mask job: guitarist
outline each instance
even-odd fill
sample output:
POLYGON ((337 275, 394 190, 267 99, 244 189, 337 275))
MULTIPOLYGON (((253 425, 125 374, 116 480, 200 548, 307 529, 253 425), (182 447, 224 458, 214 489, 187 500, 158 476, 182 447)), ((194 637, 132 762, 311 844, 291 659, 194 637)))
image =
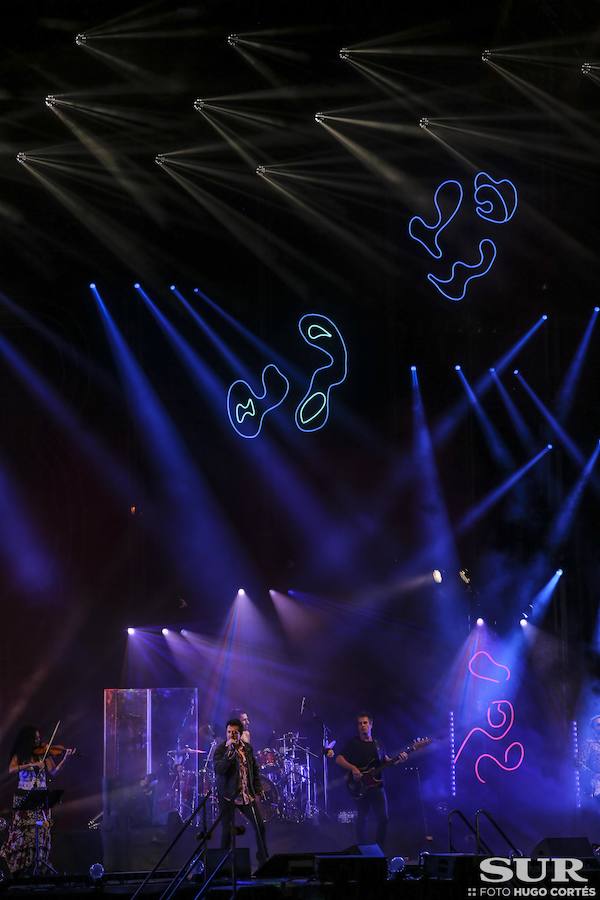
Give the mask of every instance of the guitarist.
MULTIPOLYGON (((360 712, 356 718, 358 735, 348 740, 340 754, 336 757, 335 762, 349 773, 354 780, 360 782, 363 771, 383 763, 390 764, 392 761, 384 752, 378 741, 372 737, 373 719, 368 712, 360 712)), ((380 785, 369 789, 363 797, 354 799, 357 812, 357 843, 362 844, 367 843, 366 835, 368 814, 372 811, 377 824, 376 843, 383 849, 385 844, 389 816, 386 792, 382 780, 380 785)), ((394 764, 402 762, 408 758, 408 754, 404 752, 399 755, 394 764)))

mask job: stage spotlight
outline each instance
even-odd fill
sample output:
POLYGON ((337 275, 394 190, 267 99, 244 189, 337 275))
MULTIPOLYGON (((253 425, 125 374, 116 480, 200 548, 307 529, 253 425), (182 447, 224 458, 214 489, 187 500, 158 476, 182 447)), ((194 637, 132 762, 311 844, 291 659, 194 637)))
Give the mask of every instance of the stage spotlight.
POLYGON ((27 161, 27 157, 25 153, 26 152, 20 152, 16 155, 16 159, 18 163, 22 164, 26 162, 27 161))
POLYGON ((432 571, 432 575, 433 581, 437 584, 441 584, 443 580, 443 575, 440 569, 435 569, 432 571))
POLYGON ((522 627, 526 627, 528 623, 527 618, 524 617, 520 619, 520 626, 522 627))
POLYGON ((471 576, 470 571, 466 568, 462 568, 459 572, 459 576, 462 581, 467 585, 471 583, 471 576))
POLYGON ((227 40, 228 45, 235 47, 238 44, 239 40, 239 35, 235 34, 232 34, 228 35, 227 40))
POLYGON ((188 633, 186 629, 182 628, 180 631, 181 636, 187 636, 188 633))
POLYGON ((415 372, 417 368, 415 365, 411 365, 410 370, 413 372, 415 372))
POLYGON ((479 626, 483 626, 484 623, 484 619, 480 617, 478 617, 476 621, 476 625, 479 626))
POLYGON ((461 370, 461 366, 457 364, 457 365, 454 366, 454 368, 456 371, 460 371, 461 370))
POLYGON ((484 62, 489 62, 491 55, 491 51, 488 49, 484 49, 482 52, 481 56, 481 60, 484 62))
POLYGON ((245 596, 245 590, 242 588, 241 587, 238 591, 238 595, 241 596, 245 596))
POLYGON ((87 35, 84 33, 78 33, 75 37, 75 42, 77 46, 81 46, 86 44, 87 42, 87 35))
POLYGON ((314 117, 315 121, 320 124, 323 124, 325 117, 323 113, 321 112, 317 112, 314 117))
POLYGON ((133 285, 135 289, 139 289, 140 287, 140 286, 139 282, 137 282, 133 285))
POLYGON ((165 162, 165 158, 164 154, 157 154, 155 157, 155 163, 160 166, 164 166, 165 162))
POLYGON ((396 876, 400 874, 404 869, 406 864, 405 857, 397 856, 390 859, 388 865, 388 872, 390 876, 396 876))
POLYGON ((492 374, 494 374, 496 370, 493 367, 489 369, 489 372, 492 374))
POLYGON ((562 568, 558 568, 555 574, 558 576, 562 576, 563 574, 563 570, 562 568))
POLYGON ((133 635, 135 634, 135 628, 131 627, 128 627, 127 630, 128 635, 132 636, 133 635))
POLYGON ((548 315, 547 314, 543 314, 541 318, 542 318, 543 321, 546 321, 548 319, 548 315))
POLYGON ((93 282, 92 281, 89 285, 90 289, 92 289, 92 290, 96 288, 96 284, 93 282))
POLYGON ((200 111, 204 108, 205 104, 206 101, 202 99, 198 98, 194 101, 194 102, 193 106, 196 111, 200 111))
POLYGON ((599 306, 595 306, 594 308, 594 312, 600 312, 600 308, 599 306))
POLYGON ((419 120, 419 127, 425 129, 429 128, 429 119, 426 117, 421 117, 419 120))
POLYGON ((341 60, 348 60, 350 51, 346 48, 341 48, 338 55, 341 60))
POLYGON ((47 95, 45 99, 45 104, 50 108, 56 105, 56 99, 54 95, 47 95))
POLYGON ((592 67, 590 63, 588 62, 584 62, 581 66, 581 72, 583 75, 587 75, 591 74, 592 67))
POLYGON ((101 881, 104 875, 105 870, 102 863, 96 862, 90 866, 89 871, 89 876, 92 882, 95 884, 101 881))
POLYGON ((547 444, 547 450, 551 450, 553 449, 553 445, 551 443, 547 444))
POLYGON ((519 374, 519 370, 518 369, 514 369, 516 370, 513 370, 513 375, 515 375, 515 376, 519 374))
POLYGON ((258 165, 256 169, 256 174, 259 175, 264 175, 266 172, 266 167, 263 165, 258 165))
POLYGON ((164 627, 163 626, 162 631, 163 636, 167 636, 169 633, 169 629, 166 627, 164 627))

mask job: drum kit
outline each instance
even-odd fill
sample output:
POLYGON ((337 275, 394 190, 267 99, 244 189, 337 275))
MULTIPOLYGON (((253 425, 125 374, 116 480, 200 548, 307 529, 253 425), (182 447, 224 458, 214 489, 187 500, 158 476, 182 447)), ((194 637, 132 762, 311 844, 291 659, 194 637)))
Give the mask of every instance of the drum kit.
MULTIPOLYGON (((319 757, 304 745, 305 739, 296 732, 287 732, 273 742, 275 746, 265 748, 255 753, 257 763, 259 767, 262 793, 259 803, 265 821, 278 820, 297 823, 318 818, 317 787, 314 761, 320 762, 319 757)), ((184 820, 190 816, 196 807, 199 797, 209 794, 205 812, 213 820, 218 814, 218 803, 214 765, 214 752, 219 741, 213 740, 208 750, 197 750, 187 746, 167 751, 170 787, 164 800, 184 820)))

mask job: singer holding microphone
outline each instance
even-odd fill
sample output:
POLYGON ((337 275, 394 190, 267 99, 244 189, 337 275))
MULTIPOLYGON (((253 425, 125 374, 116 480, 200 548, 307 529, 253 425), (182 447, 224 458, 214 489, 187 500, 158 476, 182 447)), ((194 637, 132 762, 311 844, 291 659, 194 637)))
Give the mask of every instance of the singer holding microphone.
POLYGON ((235 717, 226 722, 226 740, 217 746, 214 755, 214 766, 217 779, 217 789, 222 819, 222 828, 221 849, 226 850, 230 848, 232 840, 232 830, 235 826, 235 812, 237 808, 251 823, 255 832, 257 847, 257 859, 260 865, 268 858, 265 823, 255 800, 262 795, 259 773, 251 744, 242 741, 243 723, 235 717))

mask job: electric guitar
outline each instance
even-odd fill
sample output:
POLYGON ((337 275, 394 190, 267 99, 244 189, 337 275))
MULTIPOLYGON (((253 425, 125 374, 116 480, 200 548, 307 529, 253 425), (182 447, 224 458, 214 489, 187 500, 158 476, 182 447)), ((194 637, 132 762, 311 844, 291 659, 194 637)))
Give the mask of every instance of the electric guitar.
POLYGON ((384 768, 395 763, 399 760, 403 753, 409 754, 423 748, 431 743, 433 739, 429 737, 415 739, 396 755, 387 761, 382 761, 377 765, 365 768, 361 770, 361 776, 360 780, 355 779, 353 775, 349 772, 347 778, 347 787, 349 792, 354 799, 361 799, 365 797, 369 791, 382 785, 381 773, 384 768))

